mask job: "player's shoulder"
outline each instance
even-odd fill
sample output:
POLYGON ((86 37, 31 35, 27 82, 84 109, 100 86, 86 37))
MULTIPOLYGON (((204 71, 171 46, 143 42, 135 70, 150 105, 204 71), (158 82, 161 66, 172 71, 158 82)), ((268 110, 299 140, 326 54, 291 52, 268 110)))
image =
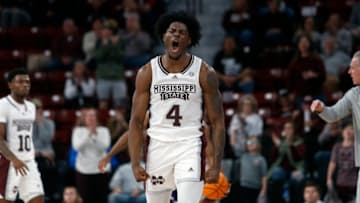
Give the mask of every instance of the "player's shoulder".
POLYGON ((210 81, 217 81, 217 76, 216 72, 213 67, 208 64, 207 62, 203 61, 202 61, 200 69, 200 81, 201 83, 205 82, 206 83, 210 81))
POLYGON ((206 62, 207 61, 202 60, 201 63, 201 71, 202 73, 209 74, 209 73, 211 74, 215 73, 215 71, 213 67, 206 62))
POLYGON ((3 102, 4 104, 6 100, 7 102, 7 96, 3 97, 1 97, 0 100, 1 105, 3 102))
POLYGON ((5 97, 0 98, 0 106, 4 107, 5 106, 9 106, 10 104, 8 96, 3 96, 5 97))
POLYGON ((137 75, 136 79, 138 82, 142 82, 142 83, 146 81, 150 81, 152 77, 152 72, 151 61, 148 62, 141 67, 139 69, 137 73, 137 75))

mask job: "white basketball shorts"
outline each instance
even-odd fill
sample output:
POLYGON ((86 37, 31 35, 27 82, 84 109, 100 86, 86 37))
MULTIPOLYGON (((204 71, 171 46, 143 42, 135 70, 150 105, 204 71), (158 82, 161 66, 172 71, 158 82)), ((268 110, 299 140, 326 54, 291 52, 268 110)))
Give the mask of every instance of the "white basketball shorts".
POLYGON ((172 142, 165 142, 153 139, 150 138, 149 144, 147 149, 146 162, 146 170, 150 177, 146 182, 146 192, 153 192, 170 191, 176 188, 176 184, 183 182, 200 182, 204 180, 205 160, 205 145, 202 136, 197 138, 193 138, 188 140, 172 142))
POLYGON ((19 174, 16 175, 15 169, 9 161, 3 157, 0 157, 0 199, 4 199, 10 201, 14 201, 19 192, 19 198, 26 202, 36 197, 44 194, 43 186, 38 168, 35 160, 24 161, 28 168, 27 175, 23 176, 19 174))

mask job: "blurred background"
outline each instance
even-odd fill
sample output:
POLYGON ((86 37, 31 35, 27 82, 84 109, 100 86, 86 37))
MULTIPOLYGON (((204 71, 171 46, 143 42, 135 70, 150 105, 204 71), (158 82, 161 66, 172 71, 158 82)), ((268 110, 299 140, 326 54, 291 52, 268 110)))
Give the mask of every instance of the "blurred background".
MULTIPOLYGON (((32 84, 30 98, 36 105, 38 109, 34 139, 39 166, 44 182, 47 202, 62 202, 65 198, 65 186, 71 192, 80 187, 75 177, 79 172, 75 166, 77 152, 72 143, 73 129, 95 124, 85 115, 96 108, 95 125, 105 127, 109 131, 110 141, 108 148, 127 130, 135 77, 138 69, 153 57, 163 53, 162 45, 154 33, 154 25, 159 16, 166 12, 183 10, 197 17, 202 29, 202 38, 199 45, 190 51, 214 67, 218 75, 225 113, 227 132, 223 172, 233 184, 231 192, 222 202, 239 202, 247 198, 247 189, 265 195, 268 202, 314 202, 308 198, 323 199, 335 190, 342 202, 349 202, 355 197, 356 182, 343 180, 357 180, 357 169, 354 165, 352 148, 353 140, 353 130, 349 122, 351 118, 332 124, 326 124, 308 110, 312 99, 320 99, 328 105, 334 104, 353 84, 347 73, 352 54, 360 49, 360 2, 353 0, 0 0, 0 76, 5 76, 12 68, 23 67, 29 70, 32 84), (244 177, 251 175, 241 170, 244 164, 257 163, 254 159, 244 159, 248 153, 253 153, 246 141, 255 137, 257 141, 256 153, 265 160, 265 168, 255 176, 251 185, 244 184, 244 177), (318 194, 309 197, 303 189, 314 185, 318 194), (262 185, 257 180, 266 176, 268 186, 264 194, 262 185), (335 170, 328 171, 329 162, 335 170)), ((112 180, 116 171, 129 162, 128 153, 122 152, 112 160, 112 169, 101 180, 101 186, 106 188, 104 200, 112 203, 145 201, 140 197, 144 190, 133 184, 125 184, 122 178, 132 175, 122 167, 123 174, 112 180), (135 192, 138 199, 124 198, 115 198, 116 194, 131 194, 135 192)), ((0 92, 3 97, 9 93, 3 78, 0 92)), ((85 196, 90 194, 79 191, 85 203, 93 201, 85 196)), ((95 169, 90 174, 99 175, 95 169)))

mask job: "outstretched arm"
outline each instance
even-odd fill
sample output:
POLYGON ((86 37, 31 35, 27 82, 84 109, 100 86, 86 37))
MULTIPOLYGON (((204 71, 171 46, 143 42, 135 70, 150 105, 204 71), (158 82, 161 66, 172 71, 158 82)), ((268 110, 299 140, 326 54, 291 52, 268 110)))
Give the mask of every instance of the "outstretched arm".
POLYGON ((151 77, 151 67, 149 63, 140 69, 137 75, 135 85, 135 91, 133 96, 132 105, 131 116, 129 128, 129 140, 128 138, 129 151, 134 175, 137 181, 143 181, 147 179, 148 175, 140 164, 141 159, 141 155, 143 143, 143 130, 145 129, 144 122, 145 117, 149 104, 150 95, 151 77))
POLYGON ((213 150, 213 166, 210 167, 206 173, 206 182, 217 182, 219 173, 221 168, 221 162, 223 157, 223 153, 225 141, 225 132, 224 115, 222 101, 220 92, 218 88, 218 81, 216 73, 213 68, 204 63, 203 63, 201 68, 200 77, 200 83, 203 90, 204 99, 205 107, 209 121, 212 141, 214 147, 213 150))
POLYGON ((103 173, 105 172, 105 168, 106 166, 110 161, 113 156, 122 151, 126 149, 128 144, 128 136, 129 132, 127 131, 125 132, 124 132, 111 149, 106 155, 106 156, 99 161, 99 165, 98 166, 100 171, 103 173))
MULTIPOLYGON (((99 166, 98 166, 101 172, 104 173, 105 171, 105 166, 110 162, 111 158, 120 152, 125 150, 128 146, 128 144, 129 130, 128 130, 122 134, 115 144, 111 149, 106 155, 104 158, 99 161, 99 166)), ((148 122, 148 114, 147 112, 144 122, 144 126, 147 126, 148 122)))

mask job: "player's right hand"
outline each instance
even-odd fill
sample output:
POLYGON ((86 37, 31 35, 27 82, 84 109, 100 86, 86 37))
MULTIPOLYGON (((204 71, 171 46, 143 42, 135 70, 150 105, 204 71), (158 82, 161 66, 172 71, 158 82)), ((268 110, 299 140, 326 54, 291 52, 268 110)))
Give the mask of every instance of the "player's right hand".
POLYGON ((29 171, 29 170, 26 164, 22 161, 18 159, 13 159, 15 160, 12 160, 13 167, 15 168, 16 175, 21 174, 19 175, 23 176, 27 175, 27 171, 29 171))
POLYGON ((106 156, 100 160, 98 164, 98 167, 101 173, 105 173, 105 168, 108 163, 109 163, 111 158, 108 156, 106 156))
POLYGON ((146 181, 146 179, 150 177, 146 172, 144 168, 140 165, 136 165, 138 166, 132 166, 132 168, 135 178, 137 182, 146 181))
POLYGON ((321 101, 316 99, 316 100, 313 101, 310 107, 311 112, 322 112, 324 107, 324 103, 321 101))
POLYGON ((205 175, 205 182, 208 183, 217 183, 218 181, 220 170, 212 167, 210 167, 210 168, 206 170, 205 175))

